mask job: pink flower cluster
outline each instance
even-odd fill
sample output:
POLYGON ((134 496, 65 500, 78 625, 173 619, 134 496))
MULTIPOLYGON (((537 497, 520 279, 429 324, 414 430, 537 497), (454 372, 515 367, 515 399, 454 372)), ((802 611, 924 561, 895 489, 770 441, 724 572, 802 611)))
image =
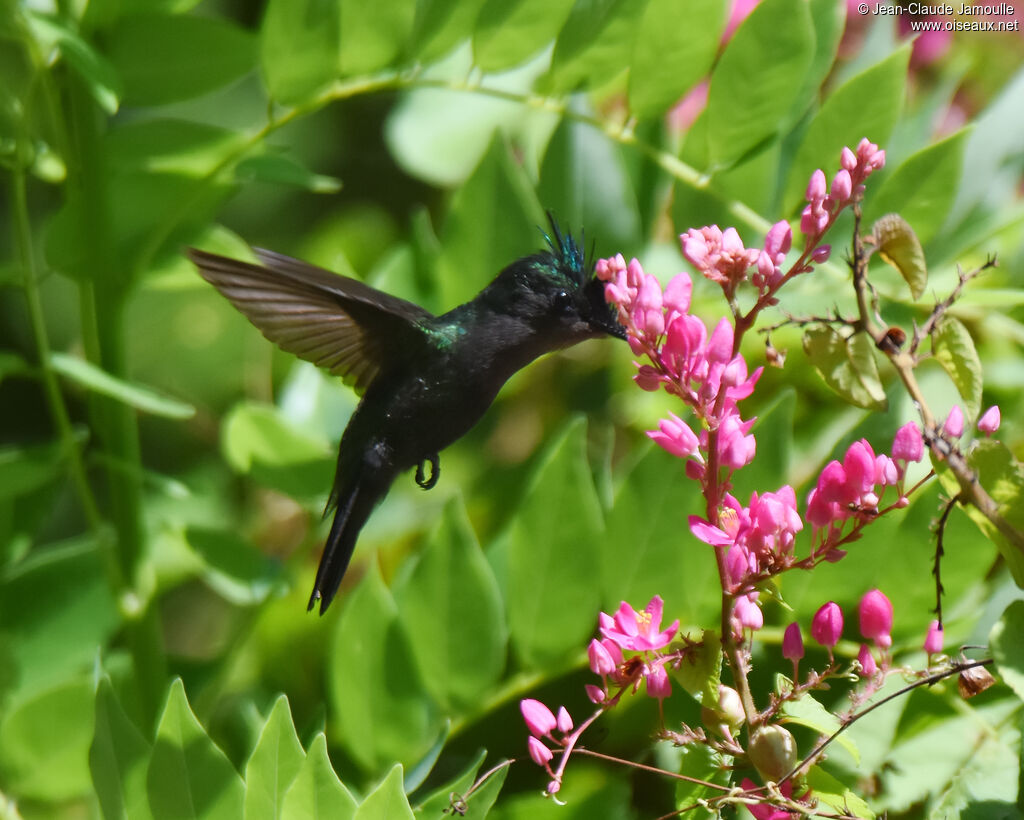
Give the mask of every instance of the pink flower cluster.
MULTIPOLYGON (((864 190, 863 182, 873 172, 885 164, 885 152, 865 138, 858 145, 856 151, 843 147, 840 160, 841 168, 834 176, 830 190, 826 190, 826 177, 820 168, 812 174, 806 193, 808 203, 801 215, 800 229, 807 239, 807 246, 811 247, 826 232, 841 210, 862 197, 864 190)), ((812 259, 818 263, 828 258, 829 246, 821 246, 815 250, 812 259)))
POLYGON ((546 739, 556 746, 567 746, 569 733, 573 731, 573 721, 564 706, 560 707, 556 717, 546 705, 536 699, 523 699, 520 703, 521 713, 530 733, 527 744, 531 759, 538 765, 544 768, 552 778, 547 788, 547 793, 553 795, 560 789, 560 772, 552 772, 550 765, 553 755, 552 749, 542 741, 546 739), (561 737, 556 738, 552 733, 557 731, 561 737))
POLYGON ((601 611, 599 618, 599 629, 603 640, 592 640, 587 650, 592 671, 602 677, 602 686, 586 685, 586 691, 591 701, 598 704, 606 702, 609 697, 609 681, 617 686, 638 688, 641 680, 645 682, 647 694, 660 700, 671 694, 671 685, 664 665, 667 658, 659 652, 675 638, 679 628, 678 618, 665 630, 660 629, 663 612, 663 600, 656 595, 642 612, 637 612, 627 603, 623 601, 613 617, 601 611), (627 658, 624 652, 638 653, 627 658))
MULTIPOLYGON (((854 442, 848 449, 842 462, 833 459, 822 471, 815 487, 808 496, 807 518, 814 527, 826 531, 826 538, 834 536, 848 519, 876 516, 882 494, 888 486, 895 486, 899 493, 898 505, 905 506, 907 502, 902 490, 902 482, 908 462, 921 460, 923 456, 923 440, 920 429, 915 422, 909 422, 897 431, 892 450, 892 455, 876 454, 869 443, 864 439, 854 442)), ((836 560, 844 554, 837 549, 828 560, 836 560)))

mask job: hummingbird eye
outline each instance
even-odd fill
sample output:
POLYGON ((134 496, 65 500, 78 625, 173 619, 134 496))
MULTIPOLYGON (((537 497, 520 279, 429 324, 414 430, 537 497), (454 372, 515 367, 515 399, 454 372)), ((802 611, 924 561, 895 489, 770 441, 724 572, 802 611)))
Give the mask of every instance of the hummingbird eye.
POLYGON ((554 310, 557 314, 564 315, 569 314, 573 308, 573 299, 567 291, 562 290, 555 296, 554 303, 554 310))

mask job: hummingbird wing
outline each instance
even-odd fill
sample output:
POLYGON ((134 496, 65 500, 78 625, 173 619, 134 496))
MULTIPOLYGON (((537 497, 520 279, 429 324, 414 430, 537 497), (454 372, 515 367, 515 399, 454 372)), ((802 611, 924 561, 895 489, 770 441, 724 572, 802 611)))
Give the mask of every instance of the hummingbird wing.
POLYGON ((254 264, 191 248, 186 252, 204 278, 212 284, 269 339, 282 349, 338 375, 361 394, 382 368, 401 359, 425 341, 427 324, 436 317, 412 302, 386 294, 365 284, 287 256, 262 249, 254 249, 262 264, 254 264))

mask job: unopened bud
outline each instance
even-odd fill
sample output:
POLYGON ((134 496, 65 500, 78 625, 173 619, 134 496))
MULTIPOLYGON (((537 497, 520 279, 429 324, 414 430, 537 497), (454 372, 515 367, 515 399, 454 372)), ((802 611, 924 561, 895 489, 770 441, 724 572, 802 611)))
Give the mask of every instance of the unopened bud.
POLYGON ((782 726, 770 725, 757 730, 752 736, 747 750, 748 758, 765 780, 777 782, 794 768, 797 761, 797 748, 795 740, 790 732, 782 726))

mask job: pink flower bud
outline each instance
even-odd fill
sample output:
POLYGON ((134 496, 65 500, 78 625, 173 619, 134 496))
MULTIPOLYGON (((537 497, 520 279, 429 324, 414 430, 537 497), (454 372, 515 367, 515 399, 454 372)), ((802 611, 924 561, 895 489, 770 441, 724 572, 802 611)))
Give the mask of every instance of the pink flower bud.
POLYGON ((604 676, 613 673, 616 667, 611 656, 601 642, 595 639, 590 642, 588 649, 588 657, 591 670, 596 674, 604 676))
POLYGON ((999 428, 1001 421, 1000 409, 997 405, 992 405, 980 418, 977 424, 979 431, 988 434, 995 432, 999 428))
POLYGON ((892 605, 888 598, 879 589, 872 589, 863 596, 859 604, 859 621, 861 634, 866 638, 873 641, 883 648, 891 646, 892 640, 890 635, 893 621, 893 610, 892 605))
POLYGON ((781 264, 782 259, 791 248, 792 240, 792 231, 787 221, 783 220, 776 223, 770 228, 765 238, 764 249, 776 264, 781 264))
POLYGON ((923 648, 929 655, 941 652, 943 647, 943 629, 938 620, 932 620, 929 626, 923 648))
POLYGON ((535 737, 530 736, 527 741, 529 753, 532 760, 539 766, 544 767, 553 757, 552 751, 542 743, 535 737))
POLYGON ((561 784, 557 780, 553 780, 547 785, 546 790, 547 794, 552 795, 556 794, 560 790, 561 784))
POLYGON ((557 728, 560 733, 565 734, 571 731, 573 727, 573 722, 568 712, 563 705, 559 709, 557 716, 557 728))
POLYGON ((828 602, 820 608, 814 616, 812 622, 811 633, 814 640, 820 644, 830 649, 837 644, 843 630, 843 617, 840 607, 834 602, 828 602))
POLYGON ((841 153, 841 166, 847 171, 851 172, 857 167, 857 158, 853 151, 849 148, 844 146, 841 153))
POLYGON ((655 368, 649 365, 642 365, 634 376, 634 380, 640 388, 648 392, 654 392, 659 389, 661 382, 661 377, 655 368))
MULTIPOLYGON (((812 251, 811 258, 814 263, 821 264, 827 261, 830 258, 831 246, 826 244, 817 247, 812 251)), ((823 225, 819 228, 819 232, 823 229, 823 225)))
POLYGON ((588 698, 593 704, 600 704, 605 700, 606 694, 602 688, 588 683, 584 688, 588 698))
POLYGON ((647 693, 650 697, 661 699, 668 697, 671 693, 671 684, 663 665, 659 664, 655 664, 648 669, 645 677, 647 693))
POLYGON ((812 203, 823 199, 827 193, 825 173, 820 169, 816 169, 813 173, 809 181, 806 191, 806 199, 812 203))
POLYGON ((861 669, 861 676, 868 678, 872 677, 876 674, 877 668, 876 663, 867 644, 862 644, 858 653, 857 660, 861 669))
POLYGON ((681 272, 671 280, 665 290, 663 297, 664 307, 671 311, 675 311, 681 314, 686 313, 690 308, 692 289, 692 280, 687 273, 681 272))
POLYGON ((739 597, 735 602, 733 617, 740 627, 753 630, 757 630, 763 627, 763 614, 756 601, 757 592, 739 597))
POLYGON ((800 660, 804 655, 804 646, 801 631, 798 623, 794 622, 788 625, 784 633, 782 648, 782 653, 785 658, 791 660, 800 660))
POLYGON ((923 457, 923 440, 920 429, 916 423, 912 421, 900 427, 895 436, 892 451, 892 459, 907 462, 919 462, 923 457))
POLYGON ((894 461, 890 457, 883 454, 878 454, 875 460, 875 482, 884 486, 891 486, 897 483, 899 474, 898 469, 894 461))
POLYGON ((659 431, 648 431, 647 436, 668 452, 678 457, 685 458, 692 456, 697 452, 699 442, 697 437, 688 425, 671 411, 669 413, 670 419, 664 419, 659 422, 659 431))
POLYGON ((833 180, 830 193, 833 198, 840 202, 844 202, 850 198, 852 191, 852 180, 849 172, 844 168, 839 171, 835 176, 833 180))
POLYGON ((953 405, 946 419, 942 430, 948 435, 955 438, 962 435, 964 424, 964 420, 962 411, 958 405, 953 405))
POLYGON ((521 712, 528 729, 536 738, 547 735, 558 725, 555 717, 547 706, 535 699, 523 699, 520 704, 521 712))

